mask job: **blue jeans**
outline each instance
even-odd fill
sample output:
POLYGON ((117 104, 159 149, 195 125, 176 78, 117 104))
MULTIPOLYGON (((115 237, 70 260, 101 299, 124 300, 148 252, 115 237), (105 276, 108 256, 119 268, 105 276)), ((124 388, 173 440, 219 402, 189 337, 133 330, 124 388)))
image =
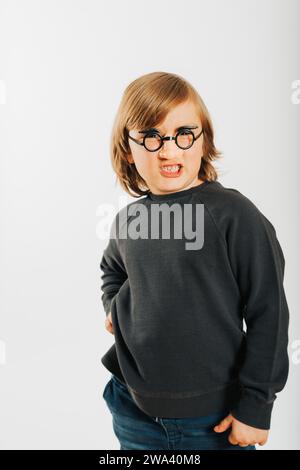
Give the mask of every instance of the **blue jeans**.
POLYGON ((212 428, 217 424, 228 414, 226 412, 192 418, 168 418, 152 417, 143 412, 135 403, 130 394, 126 386, 113 374, 105 387, 102 395, 112 416, 113 430, 120 444, 120 450, 236 450, 257 450, 253 444, 246 447, 231 444, 228 439, 231 429, 221 433, 216 433, 212 428))

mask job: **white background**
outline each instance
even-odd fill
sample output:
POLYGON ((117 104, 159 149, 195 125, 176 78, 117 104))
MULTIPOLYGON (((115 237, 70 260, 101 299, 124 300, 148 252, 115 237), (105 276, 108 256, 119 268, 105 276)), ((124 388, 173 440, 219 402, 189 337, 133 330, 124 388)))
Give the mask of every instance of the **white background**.
POLYGON ((101 204, 113 204, 118 211, 121 196, 127 196, 116 183, 109 156, 109 139, 113 118, 125 87, 138 76, 155 70, 181 74, 196 87, 210 111, 216 134, 216 145, 225 156, 217 165, 223 186, 236 188, 253 201, 274 225, 286 259, 285 289, 290 311, 290 373, 287 385, 275 402, 269 441, 262 449, 300 449, 299 364, 293 346, 300 337, 299 306, 299 133, 300 105, 292 102, 292 83, 300 77, 299 23, 300 2, 289 0, 160 1, 26 0, 0 0, 0 75, 2 95, 0 107, 1 193, 0 262, 0 309, 0 447, 6 449, 119 449, 119 444, 113 432, 110 414, 101 395, 110 374, 99 361, 115 339, 104 328, 104 312, 101 301, 99 264, 106 241, 96 232, 101 204))

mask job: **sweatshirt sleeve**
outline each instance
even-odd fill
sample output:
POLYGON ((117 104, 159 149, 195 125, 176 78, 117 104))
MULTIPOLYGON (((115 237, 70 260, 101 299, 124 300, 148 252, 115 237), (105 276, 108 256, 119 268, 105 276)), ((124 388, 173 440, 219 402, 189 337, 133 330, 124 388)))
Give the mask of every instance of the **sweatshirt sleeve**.
POLYGON ((240 421, 251 426, 262 429, 269 429, 273 405, 276 398, 276 393, 283 389, 287 380, 289 368, 288 351, 288 339, 289 311, 283 286, 284 276, 285 259, 274 228, 270 222, 251 201, 244 204, 233 214, 226 234, 229 260, 240 291, 244 307, 244 318, 246 325, 246 346, 244 360, 239 371, 239 376, 242 392, 239 400, 231 410, 231 414, 240 421))
POLYGON ((117 238, 112 237, 113 228, 118 217, 116 217, 111 228, 109 242, 104 250, 100 264, 100 268, 102 272, 101 278, 102 282, 101 287, 102 294, 101 299, 106 315, 110 312, 111 304, 113 298, 118 292, 120 288, 128 276, 119 250, 117 238))

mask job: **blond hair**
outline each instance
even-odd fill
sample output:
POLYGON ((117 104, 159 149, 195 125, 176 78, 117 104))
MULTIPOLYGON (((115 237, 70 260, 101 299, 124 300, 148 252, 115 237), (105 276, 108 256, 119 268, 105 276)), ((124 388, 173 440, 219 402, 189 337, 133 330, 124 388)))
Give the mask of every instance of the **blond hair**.
POLYGON ((221 157, 221 152, 214 146, 214 134, 213 127, 209 113, 202 99, 197 91, 187 80, 176 74, 164 72, 152 72, 137 78, 128 85, 123 94, 113 125, 110 143, 110 151, 112 166, 122 187, 130 196, 137 197, 148 194, 149 189, 145 181, 138 172, 134 164, 130 164, 127 159, 127 155, 131 153, 127 134, 130 128, 143 128, 152 127, 162 122, 169 112, 171 108, 190 99, 194 102, 202 124, 203 131, 203 155, 198 175, 198 179, 213 181, 218 180, 218 174, 211 161, 221 157))

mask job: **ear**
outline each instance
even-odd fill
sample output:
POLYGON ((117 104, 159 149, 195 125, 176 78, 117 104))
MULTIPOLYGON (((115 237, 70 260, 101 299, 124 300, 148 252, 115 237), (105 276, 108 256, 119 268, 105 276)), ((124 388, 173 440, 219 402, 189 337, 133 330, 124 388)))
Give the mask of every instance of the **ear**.
POLYGON ((132 154, 126 154, 126 158, 127 160, 130 164, 134 164, 134 160, 133 159, 132 154))

